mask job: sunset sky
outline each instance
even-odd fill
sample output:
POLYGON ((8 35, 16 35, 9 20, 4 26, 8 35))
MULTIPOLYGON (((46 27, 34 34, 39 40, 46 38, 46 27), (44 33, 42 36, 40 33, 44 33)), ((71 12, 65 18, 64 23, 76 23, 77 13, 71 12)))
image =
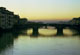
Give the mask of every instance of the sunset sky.
POLYGON ((9 10, 12 11, 16 14, 17 14, 21 15, 19 16, 23 18, 25 17, 29 19, 27 20, 67 20, 71 19, 75 17, 79 17, 80 15, 80 0, 0 0, 0 7, 3 6, 1 7, 5 7, 9 10))

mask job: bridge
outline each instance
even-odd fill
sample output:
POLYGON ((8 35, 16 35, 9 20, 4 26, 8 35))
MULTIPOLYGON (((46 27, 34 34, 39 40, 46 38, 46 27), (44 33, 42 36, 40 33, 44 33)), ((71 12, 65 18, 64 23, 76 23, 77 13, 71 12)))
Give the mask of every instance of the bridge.
MULTIPOLYGON (((67 27, 70 28, 79 29, 80 25, 74 24, 65 24, 53 23, 29 23, 27 24, 22 26, 23 27, 32 28, 33 30, 33 35, 38 35, 39 33, 39 28, 45 27, 46 29, 49 25, 51 27, 55 27, 57 30, 57 35, 63 35, 63 29, 67 27)), ((19 26, 21 27, 21 25, 19 26)))

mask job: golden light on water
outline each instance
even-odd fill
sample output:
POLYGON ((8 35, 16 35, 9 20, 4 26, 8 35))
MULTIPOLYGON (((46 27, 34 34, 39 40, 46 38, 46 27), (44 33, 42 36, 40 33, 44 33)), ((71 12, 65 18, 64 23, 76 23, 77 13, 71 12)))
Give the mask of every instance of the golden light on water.
POLYGON ((48 29, 50 30, 46 29, 39 29, 39 33, 41 34, 48 35, 52 35, 56 34, 56 29, 48 29))
MULTIPOLYGON (((51 29, 53 28, 49 29, 39 29, 39 34, 48 36, 51 35, 56 35, 57 31, 57 29, 51 29)), ((64 29, 63 31, 64 35, 73 35, 73 32, 69 29, 64 29)), ((32 29, 28 30, 27 33, 28 35, 32 34, 33 30, 32 32, 32 29)))
POLYGON ((65 35, 73 35, 73 32, 69 29, 64 29, 63 32, 65 35))

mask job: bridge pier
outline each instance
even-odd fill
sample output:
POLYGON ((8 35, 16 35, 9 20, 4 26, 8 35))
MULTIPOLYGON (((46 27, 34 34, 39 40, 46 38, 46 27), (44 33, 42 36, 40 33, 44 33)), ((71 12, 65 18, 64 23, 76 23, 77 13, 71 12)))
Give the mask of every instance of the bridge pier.
POLYGON ((38 28, 39 27, 33 27, 33 31, 32 35, 34 36, 38 36, 39 35, 38 28))
POLYGON ((47 27, 49 26, 45 25, 45 29, 49 28, 47 27))
POLYGON ((57 29, 57 35, 63 35, 63 28, 59 27, 57 29))

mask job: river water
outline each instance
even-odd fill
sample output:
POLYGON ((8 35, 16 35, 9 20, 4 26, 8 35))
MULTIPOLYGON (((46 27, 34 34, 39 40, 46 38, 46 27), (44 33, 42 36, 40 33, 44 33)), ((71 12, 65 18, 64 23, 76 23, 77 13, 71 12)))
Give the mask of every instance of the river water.
POLYGON ((7 32, 0 34, 0 55, 80 55, 80 36, 76 34, 76 32, 72 30, 68 29, 64 29, 64 35, 60 35, 60 36, 55 33, 57 32, 56 29, 49 28, 51 29, 39 29, 39 35, 37 36, 33 36, 32 34, 32 30, 31 29, 22 31, 8 32, 7 32))

